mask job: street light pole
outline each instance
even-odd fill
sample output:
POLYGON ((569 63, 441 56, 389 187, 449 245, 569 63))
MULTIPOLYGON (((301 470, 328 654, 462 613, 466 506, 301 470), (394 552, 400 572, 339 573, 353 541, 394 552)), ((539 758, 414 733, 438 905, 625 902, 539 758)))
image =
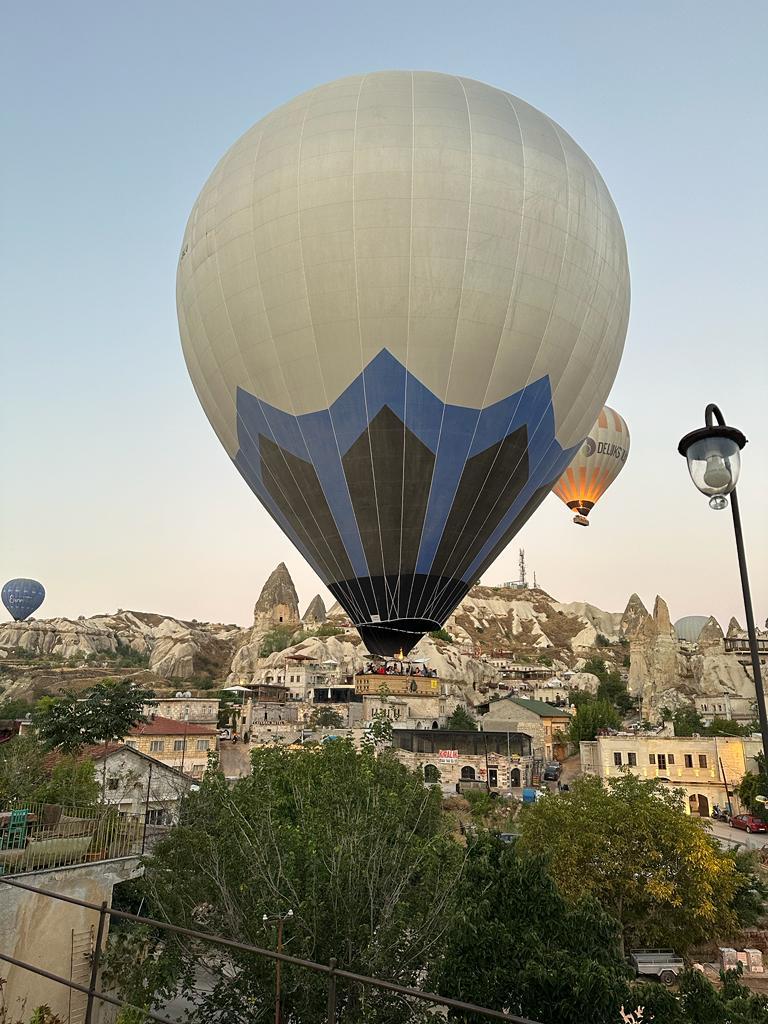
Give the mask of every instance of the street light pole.
POLYGON ((727 425, 719 407, 711 403, 705 409, 705 426, 689 433, 679 443, 677 451, 687 459, 690 475, 697 489, 710 498, 710 507, 717 510, 724 509, 730 498, 751 659, 763 750, 763 772, 768 780, 768 719, 751 597, 739 505, 736 489, 740 468, 740 453, 747 441, 742 431, 727 425))
MULTIPOLYGON (((281 959, 275 960, 275 1014, 274 1018, 275 1024, 281 1024, 282 1017, 281 1010, 281 959)), ((285 921, 293 918, 293 911, 289 910, 285 915, 275 915, 271 917, 266 914, 263 915, 262 919, 265 924, 271 920, 276 921, 277 931, 277 952, 282 953, 283 937, 283 928, 285 921)))
POLYGON ((744 604, 752 667, 755 686, 763 749, 763 770, 768 778, 768 719, 757 640, 743 538, 739 506, 735 487, 731 494, 731 505, 744 604))

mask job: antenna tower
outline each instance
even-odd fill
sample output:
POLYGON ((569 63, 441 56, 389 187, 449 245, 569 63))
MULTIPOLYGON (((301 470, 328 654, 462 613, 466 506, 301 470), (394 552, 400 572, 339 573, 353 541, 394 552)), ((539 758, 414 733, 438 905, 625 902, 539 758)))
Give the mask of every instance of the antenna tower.
POLYGON ((525 557, 525 552, 522 547, 519 551, 519 586, 525 588, 527 587, 525 557))

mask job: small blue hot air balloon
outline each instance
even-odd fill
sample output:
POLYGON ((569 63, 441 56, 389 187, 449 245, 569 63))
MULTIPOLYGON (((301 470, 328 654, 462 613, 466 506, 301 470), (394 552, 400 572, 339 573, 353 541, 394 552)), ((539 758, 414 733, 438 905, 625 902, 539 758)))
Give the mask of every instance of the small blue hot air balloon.
POLYGON ((29 579, 20 578, 10 580, 3 585, 1 595, 3 604, 15 621, 22 621, 34 613, 41 605, 45 597, 45 590, 40 582, 29 579))

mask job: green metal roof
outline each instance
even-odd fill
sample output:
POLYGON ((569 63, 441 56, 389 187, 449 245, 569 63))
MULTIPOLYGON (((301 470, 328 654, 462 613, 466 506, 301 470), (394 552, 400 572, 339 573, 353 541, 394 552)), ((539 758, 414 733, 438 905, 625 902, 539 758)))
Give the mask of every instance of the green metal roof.
POLYGON ((509 696, 497 701, 490 702, 487 718, 493 718, 493 709, 503 703, 512 703, 541 717, 569 717, 569 713, 567 709, 563 708, 559 708, 545 702, 531 699, 509 696))

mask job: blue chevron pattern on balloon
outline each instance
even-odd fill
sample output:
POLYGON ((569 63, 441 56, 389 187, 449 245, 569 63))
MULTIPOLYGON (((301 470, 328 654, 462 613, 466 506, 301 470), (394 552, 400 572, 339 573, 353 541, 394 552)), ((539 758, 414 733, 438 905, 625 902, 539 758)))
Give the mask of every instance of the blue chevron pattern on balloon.
POLYGON ((360 578, 371 575, 342 460, 383 408, 388 408, 434 456, 434 464, 416 565, 408 571, 429 575, 467 462, 524 427, 527 435, 527 480, 461 575, 466 584, 473 582, 484 568, 487 559, 521 511, 541 489, 550 487, 568 465, 579 446, 564 450, 557 443, 549 379, 545 376, 484 410, 444 404, 384 348, 328 409, 297 416, 275 408, 239 387, 237 393, 237 428, 239 448, 233 461, 253 491, 327 584, 338 578, 340 569, 311 549, 275 500, 274 481, 265 480, 262 446, 266 441, 313 467, 354 574, 360 578))

